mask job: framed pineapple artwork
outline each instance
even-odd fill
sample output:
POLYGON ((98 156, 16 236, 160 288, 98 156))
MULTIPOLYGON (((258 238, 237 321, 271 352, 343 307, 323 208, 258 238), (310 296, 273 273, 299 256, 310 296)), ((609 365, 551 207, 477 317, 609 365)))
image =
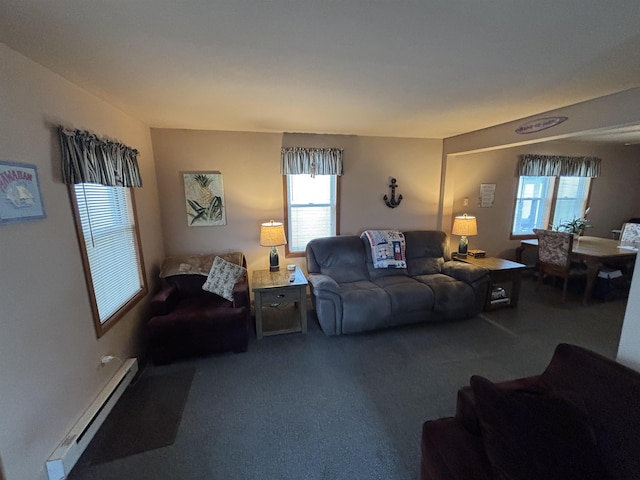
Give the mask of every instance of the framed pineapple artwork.
POLYGON ((212 172, 182 172, 183 177, 188 227, 200 226, 217 226, 226 225, 226 217, 222 174, 216 170, 212 172))

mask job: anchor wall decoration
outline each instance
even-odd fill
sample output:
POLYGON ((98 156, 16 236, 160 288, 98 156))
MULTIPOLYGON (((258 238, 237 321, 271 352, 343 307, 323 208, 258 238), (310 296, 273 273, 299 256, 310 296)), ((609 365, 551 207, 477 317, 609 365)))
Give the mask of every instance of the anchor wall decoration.
POLYGON ((389 187, 391 190, 391 195, 390 199, 385 193, 383 199, 386 205, 390 208, 395 208, 400 205, 403 198, 402 194, 398 196, 397 201, 395 195, 395 191, 397 187, 395 178, 391 178, 391 183, 389 187))

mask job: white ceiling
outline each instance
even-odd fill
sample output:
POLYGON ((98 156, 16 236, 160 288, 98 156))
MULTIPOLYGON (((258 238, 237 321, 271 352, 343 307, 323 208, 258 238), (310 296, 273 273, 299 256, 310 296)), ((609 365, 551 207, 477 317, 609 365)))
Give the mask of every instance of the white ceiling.
POLYGON ((524 0, 137 0, 0 0, 0 41, 153 127, 280 132, 301 132, 442 138, 494 125, 634 87, 640 86, 640 0, 557 0, 553 2, 524 0))

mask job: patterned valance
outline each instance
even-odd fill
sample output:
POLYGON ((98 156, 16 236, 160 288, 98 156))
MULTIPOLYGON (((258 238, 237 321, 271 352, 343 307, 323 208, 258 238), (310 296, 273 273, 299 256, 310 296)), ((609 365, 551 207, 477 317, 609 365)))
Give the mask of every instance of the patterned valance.
POLYGON ((312 148, 293 147, 289 148, 282 148, 281 155, 281 171, 283 175, 295 174, 326 175, 342 175, 342 164, 343 150, 334 148, 312 148))
POLYGON ((108 140, 102 139, 87 131, 71 130, 59 127, 59 134, 62 157, 62 178, 64 183, 69 184, 94 183, 106 186, 129 187, 141 187, 142 183, 137 160, 138 151, 125 145, 108 140))
POLYGON ((597 177, 600 173, 601 163, 601 159, 596 157, 576 157, 528 154, 520 155, 519 176, 564 176, 597 177))

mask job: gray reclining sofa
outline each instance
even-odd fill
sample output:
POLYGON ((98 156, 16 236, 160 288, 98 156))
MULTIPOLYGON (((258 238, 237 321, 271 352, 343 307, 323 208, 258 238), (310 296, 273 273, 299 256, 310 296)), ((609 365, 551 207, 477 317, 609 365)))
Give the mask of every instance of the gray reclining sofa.
POLYGON ((413 323, 472 317, 482 310, 489 286, 489 271, 481 267, 452 260, 449 249, 447 234, 441 231, 403 231, 406 245, 406 268, 374 268, 369 241, 358 236, 339 236, 314 239, 308 243, 306 250, 306 263, 312 300, 321 328, 326 335, 349 334, 413 323))

